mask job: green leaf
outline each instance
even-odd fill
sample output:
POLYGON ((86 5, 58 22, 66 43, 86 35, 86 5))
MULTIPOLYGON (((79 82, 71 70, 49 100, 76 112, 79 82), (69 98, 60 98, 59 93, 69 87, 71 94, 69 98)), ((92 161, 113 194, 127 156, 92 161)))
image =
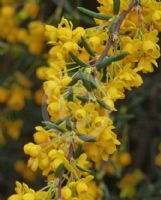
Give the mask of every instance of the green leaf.
POLYGON ((93 75, 91 73, 89 76, 89 80, 91 85, 93 89, 97 89, 97 85, 93 75))
POLYGON ((96 142, 96 138, 95 138, 91 136, 79 133, 76 135, 82 140, 86 142, 96 142))
POLYGON ((97 65, 96 67, 99 72, 100 70, 105 68, 111 64, 113 62, 121 60, 127 56, 128 54, 128 52, 124 52, 120 53, 120 54, 116 56, 112 56, 104 59, 103 61, 98 64, 97 65))
POLYGON ((114 171, 117 178, 121 178, 121 174, 119 169, 118 168, 118 167, 114 161, 110 158, 109 157, 109 161, 114 171))
POLYGON ((65 121, 68 117, 63 117, 65 118, 62 118, 56 121, 55 124, 58 125, 65 121))
POLYGON ((113 12, 116 16, 119 12, 120 8, 120 0, 113 0, 113 12))
POLYGON ((67 100, 69 101, 73 101, 73 90, 74 89, 70 88, 68 93, 67 96, 67 100))
POLYGON ((83 67, 87 67, 88 65, 82 61, 74 54, 70 51, 69 54, 74 62, 76 62, 79 66, 83 67))
POLYGON ((66 121, 66 127, 68 130, 72 130, 72 125, 70 120, 69 119, 68 117, 65 121, 66 121))
POLYGON ((84 103, 88 102, 89 101, 89 97, 85 96, 79 96, 75 97, 77 98, 83 102, 84 103))
POLYGON ((82 7, 77 7, 79 11, 91 17, 98 19, 104 20, 108 20, 112 17, 111 16, 107 16, 96 12, 90 10, 82 7))
POLYGON ((81 14, 80 15, 80 19, 85 22, 85 23, 90 25, 91 26, 95 26, 95 24, 93 20, 89 17, 87 15, 81 14))
POLYGON ((102 101, 98 99, 97 98, 97 102, 101 105, 100 106, 107 110, 111 110, 111 109, 107 104, 102 101))
POLYGON ((97 85, 92 74, 89 75, 89 80, 87 76, 86 78, 86 73, 85 72, 81 72, 80 75, 81 75, 81 79, 85 88, 89 91, 92 91, 92 89, 96 89, 97 87, 97 85))
POLYGON ((43 125, 47 126, 45 127, 49 129, 54 129, 61 132, 64 132, 65 130, 55 123, 47 121, 43 121, 43 123, 42 121, 43 125))
POLYGON ((55 176, 57 177, 61 177, 60 176, 62 173, 64 169, 65 168, 63 163, 61 163, 58 167, 55 172, 55 176))
POLYGON ((95 53, 91 48, 84 37, 81 37, 82 43, 87 52, 92 56, 94 57, 97 55, 95 53))
POLYGON ((92 89, 90 82, 88 81, 86 77, 86 73, 82 72, 81 73, 81 79, 85 88, 89 91, 93 90, 92 89))
POLYGON ((79 144, 76 150, 73 155, 73 156, 75 159, 79 157, 83 151, 83 148, 81 144, 79 144))
POLYGON ((67 68, 70 72, 71 73, 79 71, 78 70, 79 67, 80 69, 80 66, 79 66, 75 63, 68 64, 67 62, 67 68))

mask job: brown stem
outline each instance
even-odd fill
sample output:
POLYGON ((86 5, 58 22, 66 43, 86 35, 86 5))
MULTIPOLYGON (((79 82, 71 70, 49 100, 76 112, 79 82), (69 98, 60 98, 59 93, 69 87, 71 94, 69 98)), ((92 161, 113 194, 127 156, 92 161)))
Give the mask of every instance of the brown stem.
POLYGON ((58 200, 62 200, 61 188, 62 182, 64 171, 63 171, 59 178, 58 187, 58 200))
POLYGON ((139 6, 137 6, 138 18, 138 24, 139 32, 141 30, 142 26, 142 15, 141 17, 142 13, 142 8, 139 4, 139 6))
POLYGON ((118 32, 125 18, 128 14, 136 5, 136 0, 132 0, 132 1, 127 10, 124 11, 120 14, 118 19, 115 25, 114 29, 112 33, 112 37, 110 37, 109 41, 108 41, 104 50, 98 59, 95 64, 96 65, 102 61, 107 55, 108 52, 110 48, 114 43, 115 40, 114 40, 113 36, 118 34, 118 32))

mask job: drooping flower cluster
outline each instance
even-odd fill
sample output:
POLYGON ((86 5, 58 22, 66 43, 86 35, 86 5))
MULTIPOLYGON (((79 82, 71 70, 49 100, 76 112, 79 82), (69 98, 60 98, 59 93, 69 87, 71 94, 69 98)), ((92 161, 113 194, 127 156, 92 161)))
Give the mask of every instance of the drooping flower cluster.
POLYGON ((2 114, 0 120, 1 124, 0 127, 0 143, 5 143, 6 141, 4 134, 7 130, 8 135, 13 139, 16 140, 19 138, 22 126, 23 126, 23 120, 18 118, 13 120, 9 116, 12 111, 20 112, 23 108, 24 109, 26 100, 31 98, 31 90, 30 92, 31 86, 31 82, 20 72, 16 71, 11 77, 6 78, 3 82, 0 87, 0 102, 1 110, 2 114))
MULTIPOLYGON (((1 73, 0 82, 0 101, 1 111, 2 115, 0 119, 1 124, 0 127, 0 144, 5 143, 6 139, 5 135, 17 140, 19 138, 21 129, 23 124, 22 120, 17 119, 12 121, 14 119, 8 119, 10 114, 15 111, 17 112, 22 111, 25 107, 26 100, 32 99, 32 94, 31 90, 32 84, 29 79, 29 75, 34 71, 30 68, 26 69, 26 75, 21 69, 22 61, 29 52, 31 56, 37 56, 43 51, 44 43, 44 35, 45 27, 42 21, 38 20, 38 16, 40 8, 40 5, 36 2, 31 0, 22 2, 9 0, 2 0, 0 3, 0 25, 1 29, 0 36, 0 48, 1 64, 0 68, 1 73), (7 74, 9 70, 10 74, 7 74)), ((35 100, 37 103, 41 98, 40 94, 35 94, 35 100)))
MULTIPOLYGON (((120 143, 114 131, 114 126, 110 115, 112 111, 116 111, 115 104, 116 100, 125 98, 125 91, 140 86, 143 82, 140 72, 146 73, 153 71, 153 67, 157 65, 156 60, 160 55, 160 50, 157 44, 161 20, 160 14, 161 3, 154 0, 144 1, 133 0, 131 1, 121 1, 120 10, 117 1, 111 1, 97 0, 102 5, 98 8, 99 14, 80 8, 82 12, 93 15, 96 19, 97 26, 85 29, 81 27, 73 28, 72 23, 63 18, 57 28, 49 25, 46 26, 46 35, 48 42, 51 46, 48 56, 48 66, 41 67, 37 72, 38 77, 45 80, 44 85, 44 89, 47 99, 47 110, 42 110, 49 113, 51 119, 44 119, 44 127, 38 126, 34 135, 34 143, 29 143, 24 146, 25 153, 30 156, 28 166, 35 172, 38 168, 42 170, 42 174, 48 178, 48 185, 45 191, 48 196, 39 199, 47 199, 80 200, 84 199, 91 200, 102 199, 103 196, 101 180, 95 176, 99 171, 103 163, 108 161, 111 156, 116 152, 117 147, 120 143)), ((19 196, 12 195, 8 200, 23 199, 25 198, 17 192, 19 196)), ((28 199, 37 200, 34 192, 33 197, 28 199)))

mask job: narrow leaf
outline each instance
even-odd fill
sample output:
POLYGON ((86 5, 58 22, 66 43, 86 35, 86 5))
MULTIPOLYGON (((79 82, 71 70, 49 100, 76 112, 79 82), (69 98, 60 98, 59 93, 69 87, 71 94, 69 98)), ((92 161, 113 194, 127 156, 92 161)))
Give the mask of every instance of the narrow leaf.
POLYGON ((66 127, 68 130, 72 130, 72 125, 70 120, 69 119, 68 117, 66 120, 66 127))
POLYGON ((83 84, 88 91, 92 91, 92 89, 96 89, 97 87, 97 85, 94 78, 92 74, 89 75, 89 77, 86 77, 86 73, 85 72, 81 72, 80 76, 81 74, 81 79, 83 83, 83 84))
POLYGON ((77 7, 79 11, 91 17, 98 19, 104 20, 108 20, 112 17, 111 16, 107 16, 96 12, 90 10, 82 7, 77 7))
POLYGON ((120 0, 113 0, 113 12, 116 16, 119 12, 120 8, 120 0))
POLYGON ((76 135, 82 140, 86 142, 96 142, 96 138, 95 138, 91 136, 79 133, 76 135))
POLYGON ((121 60, 127 56, 128 54, 128 52, 123 52, 118 55, 116 56, 113 56, 106 58, 96 66, 96 67, 99 72, 102 68, 103 69, 108 66, 113 62, 121 60))
POLYGON ((104 102, 98 99, 97 98, 97 102, 101 105, 100 106, 107 110, 111 110, 111 108, 104 102))
POLYGON ((62 132, 66 131, 58 125, 52 122, 46 121, 41 122, 46 126, 46 128, 50 129, 54 129, 61 132, 62 132))
POLYGON ((84 72, 81 72, 81 79, 85 88, 89 91, 93 90, 92 89, 90 82, 87 80, 86 75, 84 72))
POLYGON ((74 62, 76 62, 79 66, 83 67, 87 67, 88 65, 82 61, 74 54, 70 51, 69 54, 74 62))
POLYGON ((89 76, 89 80, 91 85, 93 89, 96 89, 97 87, 97 85, 93 75, 91 73, 89 76))
POLYGON ((70 88, 67 96, 67 100, 69 101, 73 101, 73 90, 74 89, 70 88))
POLYGON ((83 148, 81 144, 79 144, 76 150, 73 155, 73 156, 75 159, 79 157, 83 151, 83 148))
POLYGON ((97 55, 95 53, 91 48, 84 37, 81 37, 82 43, 87 52, 92 56, 94 57, 97 55))
POLYGON ((58 125, 65 121, 68 117, 63 117, 65 118, 62 118, 56 121, 55 124, 58 125))
POLYGON ((64 164, 62 162, 58 167, 55 172, 55 176, 57 177, 61 177, 60 176, 64 169, 64 164))
POLYGON ((89 97, 85 96, 78 96, 76 97, 84 103, 88 102, 89 101, 89 97))

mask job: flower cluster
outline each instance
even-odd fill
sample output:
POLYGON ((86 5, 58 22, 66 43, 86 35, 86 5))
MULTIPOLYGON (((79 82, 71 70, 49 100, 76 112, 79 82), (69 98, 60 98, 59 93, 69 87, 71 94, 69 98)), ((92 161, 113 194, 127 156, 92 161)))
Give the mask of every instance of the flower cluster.
POLYGON ((113 165, 114 162, 116 166, 117 167, 119 172, 123 171, 123 169, 131 164, 132 160, 131 155, 130 156, 129 152, 121 152, 117 151, 116 153, 111 156, 111 161, 112 159, 111 163, 109 162, 108 166, 106 163, 105 167, 107 168, 107 173, 110 175, 115 175, 115 171, 113 165))
MULTIPOLYGON (((45 119, 42 126, 38 126, 34 135, 34 143, 29 143, 24 146, 24 153, 30 156, 28 165, 34 172, 38 169, 42 170, 42 175, 47 176, 48 182, 41 197, 36 197, 39 193, 29 189, 26 185, 22 186, 18 183, 17 188, 25 188, 20 190, 16 189, 16 195, 12 195, 8 200, 27 199, 38 200, 36 199, 80 200, 84 199, 91 200, 102 199, 104 186, 98 175, 104 163, 108 164, 108 161, 116 151, 117 147, 120 143, 115 133, 111 113, 117 110, 115 106, 116 100, 125 98, 125 91, 130 90, 134 87, 139 87, 143 82, 140 72, 147 73, 153 71, 153 67, 157 65, 156 59, 160 57, 160 50, 157 44, 158 40, 158 34, 160 30, 161 17, 160 13, 161 3, 155 0, 143 1, 134 0, 130 1, 120 1, 102 0, 97 0, 101 4, 98 9, 100 13, 95 13, 83 8, 79 8, 81 12, 91 15, 96 19, 97 26, 85 29, 81 27, 73 28, 73 24, 63 17, 57 28, 47 24, 45 34, 49 45, 51 45, 48 55, 48 66, 43 66, 37 70, 37 76, 41 79, 45 80, 43 87, 47 98, 47 110, 42 110, 49 113, 51 119, 45 119)), ((125 154, 120 159, 121 164, 125 166, 130 160, 129 155, 125 154)), ((137 171, 136 180, 133 184, 135 186, 143 178, 137 171)), ((119 187, 124 191, 124 181, 119 182, 119 187)), ((120 195, 125 197, 124 193, 120 195)))
POLYGON ((22 175, 23 178, 24 176, 24 179, 29 181, 32 182, 36 179, 36 176, 34 172, 29 168, 28 168, 26 163, 22 160, 19 160, 15 162, 14 165, 15 171, 22 175))
POLYGON ((2 85, 0 87, 0 104, 2 112, 3 113, 0 119, 1 124, 0 127, 0 143, 5 143, 5 141, 4 132, 7 131, 8 135, 13 139, 17 140, 19 138, 22 126, 23 126, 23 120, 19 119, 15 119, 14 121, 9 117, 10 113, 10 112, 14 111, 18 112, 24 109, 26 100, 31 98, 31 90, 30 92, 31 87, 31 83, 22 73, 18 71, 14 73, 12 77, 9 77, 3 81, 2 85))
POLYGON ((137 186, 142 180, 143 182, 144 177, 143 173, 138 169, 135 170, 131 173, 126 174, 120 182, 118 183, 118 187, 119 187, 121 191, 120 196, 123 198, 130 198, 135 197, 136 192, 137 188, 137 186))
MULTIPOLYGON (((40 9, 40 7, 38 3, 31 0, 30 1, 18 2, 10 0, 2 0, 0 3, 0 25, 1 29, 0 38, 0 49, 1 62, 0 93, 0 104, 2 115, 0 119, 1 124, 0 127, 0 143, 5 143, 6 139, 5 134, 16 140, 19 138, 21 129, 24 121, 17 119, 8 119, 12 112, 18 112, 23 110, 26 105, 26 101, 32 99, 32 82, 29 76, 34 72, 31 67, 26 69, 26 75, 21 68, 22 63, 21 62, 25 57, 30 55, 36 58, 43 51, 44 43, 44 35, 45 27, 42 21, 38 20, 38 16, 40 9), (13 75, 8 75, 8 71, 13 75)), ((35 96, 35 102, 40 104, 41 95, 37 93, 35 96)), ((35 61, 32 61, 32 66, 35 61)), ((30 60, 30 58, 27 59, 30 60)))
POLYGON ((25 1, 23 5, 19 5, 15 2, 11 1, 2 1, 2 5, 0 8, 0 27, 3 27, 1 32, 0 34, 0 38, 10 43, 16 43, 16 42, 24 44, 28 46, 29 47, 29 51, 34 54, 39 54, 42 52, 44 44, 44 23, 36 19, 37 16, 39 12, 39 6, 36 2, 32 1, 25 1), (22 25, 25 20, 32 20, 28 25, 27 29, 22 25))

